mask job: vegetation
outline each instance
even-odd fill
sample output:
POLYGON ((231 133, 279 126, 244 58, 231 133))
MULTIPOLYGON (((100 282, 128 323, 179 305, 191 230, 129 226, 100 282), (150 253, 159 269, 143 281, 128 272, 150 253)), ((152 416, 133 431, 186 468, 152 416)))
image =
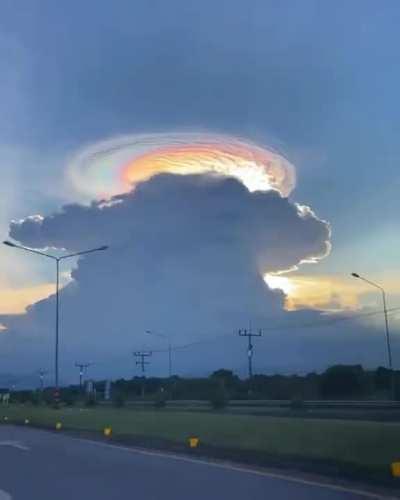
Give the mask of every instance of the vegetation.
POLYGON ((97 405, 97 403, 96 396, 93 394, 87 394, 85 398, 85 405, 88 407, 93 407, 97 405))
POLYGON ((32 405, 37 406, 42 403, 42 399, 41 394, 39 391, 32 391, 32 393, 30 395, 29 401, 30 401, 32 405))
POLYGON ((216 377, 214 385, 211 392, 210 402, 213 409, 218 410, 222 409, 226 407, 228 403, 228 393, 225 387, 225 383, 223 378, 216 377))
POLYGON ((362 367, 359 365, 353 366, 337 365, 331 367, 326 370, 321 379, 320 390, 322 396, 330 398, 353 398, 359 396, 364 396, 367 391, 367 384, 362 367))
POLYGON ((156 408, 160 409, 165 407, 167 402, 167 394, 163 386, 157 392, 156 397, 154 403, 155 408, 156 408))
POLYGON ((296 398, 292 400, 290 406, 292 410, 302 410, 305 408, 303 399, 296 398))
POLYGON ((119 392, 115 392, 113 396, 113 405, 117 408, 121 408, 124 406, 125 406, 126 401, 126 397, 124 393, 121 391, 117 391, 119 392))
MULTIPOLYGON (((145 398, 154 401, 162 387, 168 388, 168 398, 175 400, 200 400, 209 401, 213 398, 216 391, 216 380, 223 384, 226 398, 238 400, 254 399, 287 400, 297 401, 319 399, 384 399, 390 396, 391 378, 390 371, 385 368, 381 367, 374 371, 366 371, 359 365, 336 365, 329 368, 322 374, 312 373, 303 376, 297 375, 254 375, 251 380, 242 380, 230 370, 222 369, 216 371, 208 378, 183 378, 175 376, 168 379, 135 377, 129 380, 121 379, 113 383, 112 390, 117 393, 121 392, 126 395, 127 399, 141 399, 144 387, 145 398)), ((104 390, 104 382, 97 382, 96 388, 98 395, 104 390)), ((400 395, 400 371, 396 371, 396 377, 400 395)))
POLYGON ((6 415, 10 422, 23 422, 25 418, 29 418, 32 425, 54 427, 56 421, 61 421, 64 429, 90 430, 100 433, 106 425, 112 426, 113 436, 132 436, 153 439, 157 438, 186 445, 188 436, 195 435, 199 437, 201 444, 226 449, 254 452, 264 457, 310 459, 334 461, 338 464, 360 467, 366 471, 388 474, 390 462, 400 459, 400 453, 398 445, 400 441, 400 423, 384 423, 336 420, 327 420, 292 418, 260 417, 209 412, 199 413, 146 410, 119 409, 98 407, 81 410, 77 408, 63 408, 57 411, 44 406, 39 407, 16 405, 0 408, 0 422, 6 415))
POLYGON ((62 402, 67 406, 73 406, 77 403, 77 399, 73 394, 69 392, 69 393, 67 392, 61 396, 62 398, 62 402))
MULTIPOLYGON (((334 365, 321 374, 311 373, 304 375, 272 375, 256 374, 250 379, 241 379, 230 370, 224 369, 217 370, 208 377, 200 378, 185 378, 174 376, 169 378, 141 377, 115 380, 112 384, 111 397, 115 406, 124 406, 125 401, 145 399, 162 407, 167 400, 194 400, 213 401, 219 399, 221 403, 215 403, 220 407, 223 401, 256 399, 271 400, 291 400, 294 406, 299 407, 301 401, 323 399, 386 399, 391 397, 391 385, 392 379, 390 370, 380 367, 374 371, 363 370, 362 365, 334 365)), ((53 402, 53 388, 47 388, 43 392, 26 390, 12 391, 11 402, 39 404, 43 402, 51 406, 53 402)), ((77 386, 61 388, 60 398, 63 403, 71 406, 89 397, 77 386)), ((103 399, 106 381, 99 381, 94 384, 99 401, 103 399)), ((395 376, 397 395, 400 400, 400 371, 396 371, 395 376)), ((90 395, 88 405, 94 404, 90 395)))
MULTIPOLYGON (((54 410, 53 390, 49 388, 43 391, 19 391, 12 394, 12 404, 8 407, 0 407, 0 423, 6 415, 10 422, 22 423, 27 417, 33 425, 55 428, 56 421, 62 421, 63 428, 101 433, 105 426, 110 426, 115 439, 139 439, 141 444, 162 442, 176 446, 186 446, 189 436, 198 435, 203 451, 206 445, 241 458, 247 452, 262 461, 287 459, 327 461, 345 469, 357 468, 369 474, 389 475, 389 463, 400 460, 400 422, 377 422, 354 420, 333 420, 332 415, 339 416, 338 412, 330 414, 323 410, 318 413, 324 419, 306 418, 309 412, 305 401, 309 399, 385 399, 390 395, 391 371, 381 367, 374 371, 366 371, 360 366, 335 365, 321 374, 312 373, 304 376, 292 375, 255 375, 249 380, 242 380, 230 370, 220 369, 206 378, 183 378, 175 376, 167 379, 136 377, 130 380, 117 380, 112 385, 112 405, 96 405, 97 401, 93 394, 83 394, 77 386, 61 388, 61 404, 54 410), (247 401, 248 399, 289 400, 291 407, 284 412, 279 406, 267 412, 257 401, 247 401), (189 400, 186 411, 174 411, 174 403, 164 408, 169 400, 189 400), (190 400, 203 400, 205 404, 194 410, 190 400), (141 403, 134 408, 124 405, 135 400, 141 403), (222 413, 231 399, 239 400, 222 413), (206 404, 207 400, 216 411, 209 411, 206 404)), ((103 401, 105 381, 94 383, 98 400, 103 401)), ((395 373, 399 388, 400 372, 395 373)))

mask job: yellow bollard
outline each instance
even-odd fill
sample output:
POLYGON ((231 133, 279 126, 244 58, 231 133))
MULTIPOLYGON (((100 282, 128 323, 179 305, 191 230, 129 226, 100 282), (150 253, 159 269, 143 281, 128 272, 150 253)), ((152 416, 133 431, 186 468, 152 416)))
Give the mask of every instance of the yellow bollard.
POLYGON ((392 476, 398 478, 400 478, 400 462, 393 462, 391 465, 392 476))
POLYGON ((197 448, 197 447, 199 443, 199 438, 195 437, 190 437, 189 440, 189 444, 190 448, 197 448))
POLYGON ((58 430, 61 430, 62 428, 62 424, 61 422, 57 422, 55 427, 57 431, 58 430))
POLYGON ((27 425, 30 423, 29 419, 25 419, 24 423, 27 425))
POLYGON ((105 436, 107 437, 111 437, 112 433, 112 428, 110 427, 105 427, 103 431, 104 435, 105 436))

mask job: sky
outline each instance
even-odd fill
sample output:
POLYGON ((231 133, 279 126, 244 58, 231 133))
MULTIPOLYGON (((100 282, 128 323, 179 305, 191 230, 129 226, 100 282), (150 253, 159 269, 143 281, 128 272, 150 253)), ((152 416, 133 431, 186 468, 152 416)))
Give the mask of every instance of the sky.
MULTIPOLYGON (((54 252, 77 251, 99 244, 110 244, 109 252, 64 263, 62 273, 63 380, 73 378, 75 358, 96 362, 91 371, 96 376, 132 375, 133 363, 128 353, 140 346, 163 349, 161 337, 149 339, 142 333, 148 328, 168 333, 177 345, 200 341, 204 343, 176 354, 180 373, 201 374, 225 364, 245 374, 245 350, 241 339, 226 337, 251 320, 255 327, 274 327, 260 345, 255 361, 259 371, 316 371, 334 362, 360 362, 373 366, 386 363, 381 315, 323 326, 328 314, 347 315, 374 312, 381 308, 380 294, 368 285, 349 276, 354 271, 386 287, 389 308, 400 307, 398 252, 400 236, 398 228, 400 173, 397 165, 400 71, 396 63, 399 38, 400 7, 397 1, 254 1, 248 4, 234 0, 177 1, 96 1, 59 3, 43 0, 14 2, 3 0, 0 27, 0 229, 3 238, 37 248, 52 247, 54 252)), ((0 251, 0 314, 3 372, 32 373, 39 368, 52 369, 54 298, 54 270, 46 259, 3 247, 0 251), (26 364, 26 352, 34 353, 26 364)), ((398 315, 390 315, 394 347, 400 355, 398 315)), ((154 357, 152 372, 161 374, 166 362, 161 353, 154 357)))

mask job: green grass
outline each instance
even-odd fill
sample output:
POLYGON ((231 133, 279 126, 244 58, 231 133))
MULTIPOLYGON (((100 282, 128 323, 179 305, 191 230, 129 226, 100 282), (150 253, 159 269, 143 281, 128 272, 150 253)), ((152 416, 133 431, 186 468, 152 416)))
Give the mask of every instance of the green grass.
POLYGON ((54 426, 57 421, 61 421, 66 429, 102 431, 105 426, 111 426, 115 435, 129 435, 164 439, 178 443, 185 443, 190 435, 197 435, 202 443, 216 447, 255 451, 269 456, 327 460, 343 464, 349 464, 366 470, 389 471, 390 462, 400 459, 400 423, 388 423, 361 421, 327 420, 239 415, 219 413, 202 413, 104 408, 92 408, 88 409, 66 408, 55 410, 46 407, 14 406, 0 408, 0 418, 7 416, 10 423, 15 422, 22 423, 25 418, 29 418, 32 425, 54 426))

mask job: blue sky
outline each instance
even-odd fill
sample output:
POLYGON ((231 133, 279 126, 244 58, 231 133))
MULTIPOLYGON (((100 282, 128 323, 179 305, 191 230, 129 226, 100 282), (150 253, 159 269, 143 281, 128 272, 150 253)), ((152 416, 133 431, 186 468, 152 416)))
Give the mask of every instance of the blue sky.
MULTIPOLYGON (((51 214, 64 202, 77 201, 64 179, 67 163, 79 148, 120 134, 194 130, 231 134, 280 149, 296 167, 298 181, 292 199, 310 206, 319 217, 330 222, 332 229, 332 254, 318 264, 302 266, 297 275, 331 276, 346 283, 352 269, 386 283, 391 292, 391 304, 398 304, 398 264, 400 196, 399 145, 398 141, 400 70, 398 64, 400 6, 397 1, 268 1, 204 0, 200 2, 171 0, 59 2, 39 1, 3 2, 0 24, 0 133, 1 205, 0 228, 5 236, 10 220, 37 213, 51 214)), ((20 287, 51 282, 52 276, 45 263, 1 251, 0 288, 20 287)), ((362 289, 359 304, 370 305, 378 300, 362 289)))
MULTIPOLYGON (((77 146, 117 133, 189 127, 231 132, 279 144, 296 163, 299 179, 296 198, 312 205, 321 215, 334 223, 334 237, 337 245, 395 226, 399 203, 395 195, 399 186, 397 133, 399 70, 396 64, 400 8, 395 1, 382 3, 363 1, 326 3, 306 1, 290 2, 253 2, 249 5, 234 1, 199 2, 118 2, 112 8, 108 2, 69 2, 67 6, 44 1, 15 3, 6 1, 3 5, 1 31, 7 57, 2 57, 3 69, 6 73, 2 104, 6 109, 2 122, 2 141, 52 158, 59 155, 61 159, 77 146)), ((54 166, 43 168, 36 163, 22 167, 32 177, 59 175, 54 166)), ((389 250, 382 258, 390 265, 396 267, 395 253, 389 250)))

